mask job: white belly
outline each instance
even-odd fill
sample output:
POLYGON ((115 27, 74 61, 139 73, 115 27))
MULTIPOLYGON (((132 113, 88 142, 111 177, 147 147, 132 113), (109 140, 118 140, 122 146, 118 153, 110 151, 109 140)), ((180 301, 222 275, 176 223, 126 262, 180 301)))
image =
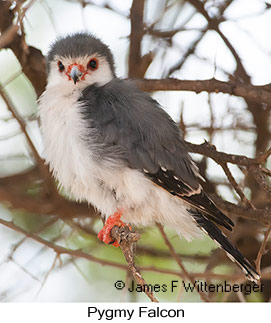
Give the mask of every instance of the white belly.
POLYGON ((82 139, 87 134, 85 121, 80 117, 80 108, 77 102, 77 96, 64 96, 59 100, 55 99, 60 96, 53 91, 47 90, 40 100, 40 114, 44 143, 45 158, 59 184, 71 196, 80 201, 84 200, 91 204, 107 217, 112 214, 118 209, 124 210, 123 221, 140 225, 151 225, 157 222, 170 226, 188 239, 200 232, 188 213, 184 204, 181 200, 154 184, 139 171, 120 165, 116 165, 115 161, 96 161, 95 154, 95 144, 88 137, 88 143, 82 139))

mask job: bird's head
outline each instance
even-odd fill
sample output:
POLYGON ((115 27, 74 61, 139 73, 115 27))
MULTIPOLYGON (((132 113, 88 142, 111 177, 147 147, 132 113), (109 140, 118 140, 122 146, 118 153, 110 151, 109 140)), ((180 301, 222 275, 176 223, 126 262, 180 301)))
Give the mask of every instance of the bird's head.
POLYGON ((75 87, 83 88, 94 83, 97 83, 102 85, 112 80, 115 76, 115 71, 113 57, 111 52, 108 47, 97 38, 87 33, 77 33, 59 39, 52 45, 48 55, 48 86, 60 85, 65 86, 68 88, 75 87))

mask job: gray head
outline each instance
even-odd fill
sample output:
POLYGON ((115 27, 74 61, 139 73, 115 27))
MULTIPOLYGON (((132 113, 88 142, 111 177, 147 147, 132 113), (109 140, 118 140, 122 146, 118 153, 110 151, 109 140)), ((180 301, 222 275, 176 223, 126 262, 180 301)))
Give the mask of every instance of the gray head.
POLYGON ((47 58, 48 69, 49 73, 48 84, 63 84, 77 86, 86 86, 94 83, 98 83, 102 84, 106 83, 115 77, 115 72, 113 56, 109 48, 97 38, 88 33, 77 33, 58 39, 52 45, 47 58))

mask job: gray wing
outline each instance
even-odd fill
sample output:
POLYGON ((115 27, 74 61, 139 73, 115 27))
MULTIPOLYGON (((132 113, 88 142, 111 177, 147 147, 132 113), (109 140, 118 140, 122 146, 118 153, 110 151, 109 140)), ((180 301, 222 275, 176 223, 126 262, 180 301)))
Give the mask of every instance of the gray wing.
POLYGON ((178 196, 207 215, 211 220, 223 225, 229 229, 233 223, 222 213, 217 208, 213 203, 202 191, 198 180, 196 168, 190 157, 178 127, 166 112, 160 107, 158 103, 145 93, 138 90, 129 82, 118 79, 115 79, 105 85, 100 87, 94 84, 85 89, 80 100, 85 102, 82 108, 83 115, 89 121, 90 127, 98 131, 97 141, 103 143, 104 148, 101 152, 103 158, 119 159, 129 167, 143 171, 153 182, 162 187, 172 194, 178 196))

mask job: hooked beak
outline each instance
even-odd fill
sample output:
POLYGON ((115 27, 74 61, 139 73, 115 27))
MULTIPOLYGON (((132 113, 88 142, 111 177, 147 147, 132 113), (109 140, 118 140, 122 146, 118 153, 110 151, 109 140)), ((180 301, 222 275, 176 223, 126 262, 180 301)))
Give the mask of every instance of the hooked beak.
POLYGON ((82 75, 83 74, 76 65, 74 65, 71 70, 69 74, 69 76, 73 79, 74 83, 75 85, 78 80, 79 82, 79 79, 82 75))

